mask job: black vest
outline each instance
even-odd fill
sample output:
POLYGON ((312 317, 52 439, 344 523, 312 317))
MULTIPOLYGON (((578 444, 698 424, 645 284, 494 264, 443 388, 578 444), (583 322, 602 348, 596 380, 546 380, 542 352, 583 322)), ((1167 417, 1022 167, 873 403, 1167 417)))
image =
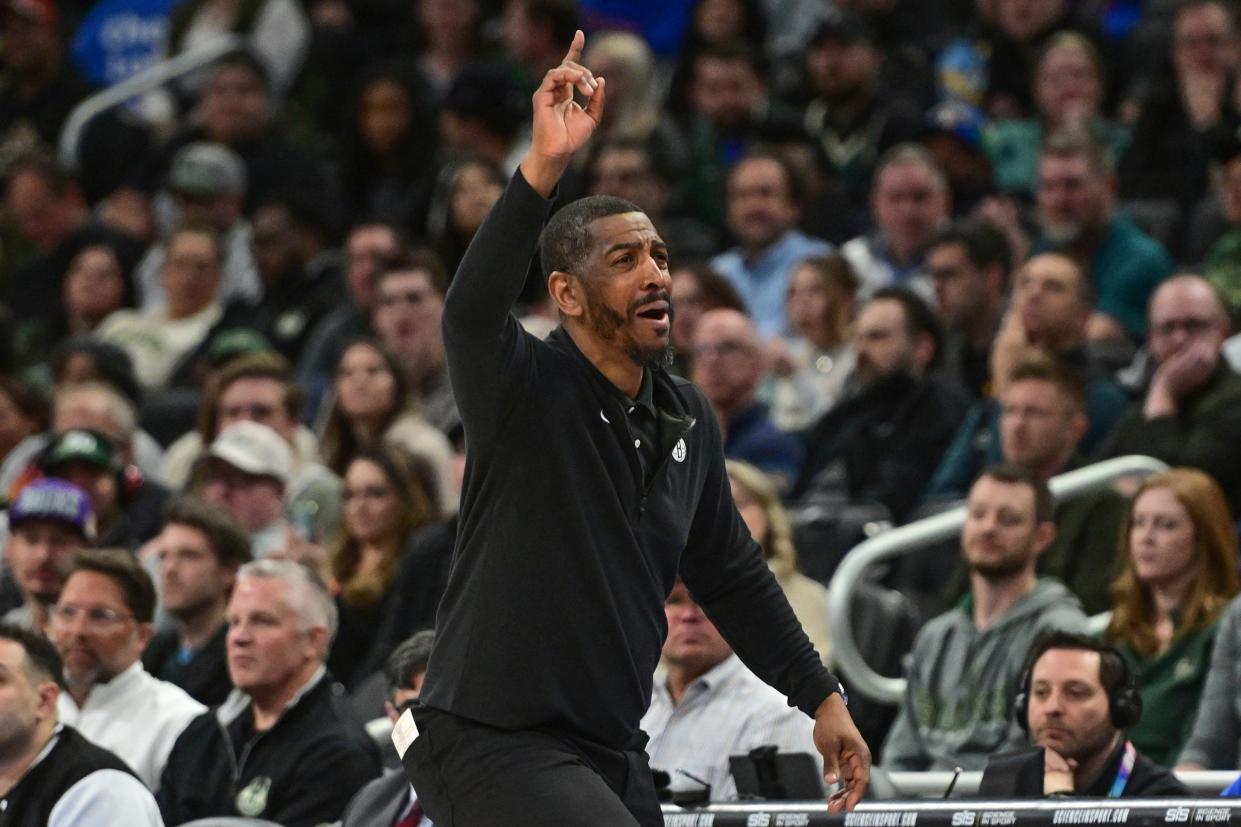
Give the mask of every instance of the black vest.
POLYGON ((63 726, 50 753, 29 770, 9 793, 0 800, 0 827, 45 827, 54 808, 64 794, 77 783, 94 772, 105 769, 114 769, 133 775, 132 770, 113 753, 95 745, 69 726, 63 726))

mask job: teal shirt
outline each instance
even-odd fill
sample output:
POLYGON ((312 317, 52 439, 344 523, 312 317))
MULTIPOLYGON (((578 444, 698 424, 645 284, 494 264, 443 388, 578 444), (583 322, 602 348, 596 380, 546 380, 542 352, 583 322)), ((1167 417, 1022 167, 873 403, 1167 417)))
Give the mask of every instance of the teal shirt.
MULTIPOLYGON (((1146 311, 1149 298, 1160 282, 1172 274, 1174 267, 1172 259, 1160 243, 1146 234, 1127 216, 1117 214, 1112 218, 1107 230, 1089 265, 1089 274, 1095 291, 1095 309, 1115 319, 1138 341, 1144 340, 1146 329, 1146 311)), ((1042 239, 1035 247, 1033 253, 1052 252, 1057 247, 1042 239)))
POLYGON ((1143 707, 1141 721, 1127 733, 1140 752, 1163 766, 1170 767, 1176 762, 1192 730, 1210 663, 1212 648, 1217 628, 1217 621, 1206 629, 1177 638, 1166 652, 1152 658, 1143 657, 1123 642, 1116 641, 1117 647, 1140 674, 1138 685, 1143 707))

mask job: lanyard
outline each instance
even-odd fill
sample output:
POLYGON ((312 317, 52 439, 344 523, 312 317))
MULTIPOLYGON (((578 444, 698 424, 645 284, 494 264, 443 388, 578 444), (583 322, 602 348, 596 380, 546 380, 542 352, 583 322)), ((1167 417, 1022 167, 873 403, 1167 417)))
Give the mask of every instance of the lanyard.
POLYGON ((1123 758, 1114 781, 1108 793, 1108 798, 1117 798, 1121 796, 1129 780, 1136 761, 1136 750, 1131 741, 1126 740, 1123 758))

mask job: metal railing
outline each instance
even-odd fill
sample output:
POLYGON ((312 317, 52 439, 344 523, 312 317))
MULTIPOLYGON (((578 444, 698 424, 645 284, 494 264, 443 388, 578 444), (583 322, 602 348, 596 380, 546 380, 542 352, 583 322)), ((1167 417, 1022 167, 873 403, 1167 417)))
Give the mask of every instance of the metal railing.
MULTIPOLYGON (((849 689, 883 702, 896 703, 902 698, 906 683, 905 678, 889 678, 879 674, 866 663, 852 632, 851 607, 856 585, 862 578, 865 569, 881 561, 923 550, 933 544, 957 535, 964 523, 966 511, 963 505, 947 511, 874 536, 855 547, 844 557, 831 582, 829 609, 829 627, 833 633, 836 661, 849 677, 849 689)), ((1059 502, 1092 492, 1118 479, 1131 476, 1145 476, 1168 469, 1166 464, 1151 457, 1132 455, 1100 462, 1053 478, 1048 485, 1059 502)))
POLYGON ((245 46, 247 39, 233 34, 224 34, 149 67, 121 82, 108 87, 88 97, 77 104, 67 117, 59 137, 58 158, 68 170, 77 170, 79 147, 87 126, 97 116, 132 99, 157 89, 169 82, 202 68, 229 52, 245 46))

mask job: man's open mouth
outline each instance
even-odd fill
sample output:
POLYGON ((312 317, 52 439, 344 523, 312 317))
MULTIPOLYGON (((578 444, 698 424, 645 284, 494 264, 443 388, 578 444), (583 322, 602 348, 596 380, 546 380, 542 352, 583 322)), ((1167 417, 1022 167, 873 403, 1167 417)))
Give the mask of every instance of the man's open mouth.
POLYGON ((670 306, 664 302, 658 302, 653 304, 645 306, 636 313, 639 317, 654 321, 668 321, 670 306))

